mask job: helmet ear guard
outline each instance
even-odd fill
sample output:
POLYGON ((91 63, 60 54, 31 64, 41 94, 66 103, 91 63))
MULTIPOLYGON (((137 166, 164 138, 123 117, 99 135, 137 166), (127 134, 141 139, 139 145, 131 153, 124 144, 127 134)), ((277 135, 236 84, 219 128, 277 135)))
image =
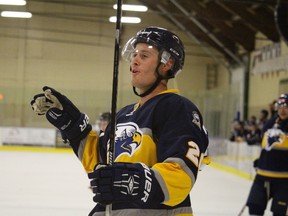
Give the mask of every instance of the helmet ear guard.
MULTIPOLYGON (((170 79, 175 77, 174 72, 173 74, 173 69, 175 61, 173 57, 172 58, 169 52, 168 54, 168 52, 164 50, 161 55, 160 59, 160 63, 162 63, 165 67, 169 66, 169 70, 167 72, 166 70, 166 75, 164 76, 161 75, 163 79, 170 79)), ((178 74, 180 71, 177 72, 177 73, 178 74)))
POLYGON ((161 63, 166 64, 167 64, 167 63, 171 56, 168 52, 164 50, 161 55, 161 61, 160 59, 161 63))

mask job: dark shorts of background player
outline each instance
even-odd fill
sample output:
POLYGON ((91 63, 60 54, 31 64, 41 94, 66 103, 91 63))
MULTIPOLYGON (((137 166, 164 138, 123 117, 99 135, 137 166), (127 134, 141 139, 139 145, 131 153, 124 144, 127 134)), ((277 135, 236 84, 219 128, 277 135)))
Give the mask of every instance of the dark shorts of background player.
POLYGON ((249 207, 249 214, 256 215, 263 215, 269 200, 272 199, 271 210, 274 216, 288 216, 288 178, 272 178, 256 175, 256 176, 250 191, 247 202, 247 206, 249 207))

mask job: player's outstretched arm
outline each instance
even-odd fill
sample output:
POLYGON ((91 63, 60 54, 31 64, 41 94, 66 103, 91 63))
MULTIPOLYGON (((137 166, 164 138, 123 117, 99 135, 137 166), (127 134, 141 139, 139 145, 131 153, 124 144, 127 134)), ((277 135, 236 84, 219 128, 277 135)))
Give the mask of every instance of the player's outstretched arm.
POLYGON ((93 127, 89 123, 89 119, 87 115, 80 112, 78 108, 65 96, 51 87, 45 86, 43 89, 43 93, 35 95, 31 102, 31 106, 34 112, 39 115, 45 115, 48 121, 53 125, 60 130, 63 139, 70 142, 70 144, 74 150, 78 151, 77 149, 80 141, 86 137, 89 133, 93 127))

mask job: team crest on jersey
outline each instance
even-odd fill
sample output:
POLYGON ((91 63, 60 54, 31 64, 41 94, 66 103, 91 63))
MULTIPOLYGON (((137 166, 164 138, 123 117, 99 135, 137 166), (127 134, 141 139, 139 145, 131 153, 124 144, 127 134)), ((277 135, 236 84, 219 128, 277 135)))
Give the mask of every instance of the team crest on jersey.
POLYGON ((116 158, 123 154, 127 154, 131 156, 136 152, 142 141, 143 134, 139 128, 136 124, 132 122, 127 122, 129 123, 117 124, 115 138, 115 153, 116 158))
POLYGON ((285 143, 286 136, 284 132, 282 130, 273 128, 274 129, 270 129, 265 133, 264 144, 265 144, 264 148, 268 151, 272 149, 273 148, 285 148, 285 143))
POLYGON ((196 125, 201 129, 201 126, 199 114, 197 112, 193 111, 192 114, 192 122, 196 125))

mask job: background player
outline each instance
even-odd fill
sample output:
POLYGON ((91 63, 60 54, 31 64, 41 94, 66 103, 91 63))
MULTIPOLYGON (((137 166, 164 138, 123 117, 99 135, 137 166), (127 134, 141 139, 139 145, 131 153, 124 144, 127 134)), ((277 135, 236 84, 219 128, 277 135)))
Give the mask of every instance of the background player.
POLYGON ((94 126, 94 130, 99 134, 103 132, 105 132, 106 128, 109 123, 111 119, 111 113, 109 112, 103 112, 102 114, 101 112, 99 117, 96 121, 94 126))
POLYGON ((284 216, 288 215, 288 135, 288 94, 281 94, 277 102, 277 115, 275 116, 266 123, 263 129, 264 134, 262 142, 262 148, 260 156, 255 162, 256 170, 256 176, 249 195, 247 203, 250 215, 264 215, 268 200, 272 199, 271 211, 273 212, 273 216, 284 216))

